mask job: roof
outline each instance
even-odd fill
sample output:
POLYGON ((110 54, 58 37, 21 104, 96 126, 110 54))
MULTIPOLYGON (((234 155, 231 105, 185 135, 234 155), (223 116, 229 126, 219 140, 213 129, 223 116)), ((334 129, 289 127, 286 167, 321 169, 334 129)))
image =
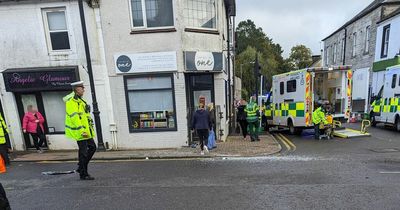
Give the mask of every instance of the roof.
POLYGON ((400 0, 375 0, 371 3, 365 8, 350 20, 334 32, 327 37, 322 40, 323 41, 331 37, 338 32, 342 30, 351 24, 362 18, 381 6, 388 4, 400 4, 400 0))
POLYGON ((389 15, 385 17, 379 21, 378 20, 377 24, 381 24, 380 23, 392 18, 400 15, 400 8, 396 10, 389 15))

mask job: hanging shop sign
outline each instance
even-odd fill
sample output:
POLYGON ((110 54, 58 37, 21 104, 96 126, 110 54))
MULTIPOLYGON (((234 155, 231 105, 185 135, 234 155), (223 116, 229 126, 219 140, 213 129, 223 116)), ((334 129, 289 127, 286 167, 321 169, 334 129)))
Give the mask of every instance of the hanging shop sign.
POLYGON ((115 67, 116 73, 120 74, 133 73, 157 72, 166 71, 177 71, 177 60, 175 50, 170 52, 161 52, 147 53, 125 54, 118 54, 114 55, 115 67))
POLYGON ((223 57, 221 52, 202 52, 186 51, 185 54, 185 66, 187 71, 222 71, 223 69, 223 57))
POLYGON ((71 90, 70 84, 74 82, 78 81, 79 77, 78 72, 78 66, 73 66, 71 67, 62 67, 46 68, 12 69, 8 69, 3 72, 3 76, 5 83, 6 91, 11 92, 30 92, 35 91, 58 90, 71 90))

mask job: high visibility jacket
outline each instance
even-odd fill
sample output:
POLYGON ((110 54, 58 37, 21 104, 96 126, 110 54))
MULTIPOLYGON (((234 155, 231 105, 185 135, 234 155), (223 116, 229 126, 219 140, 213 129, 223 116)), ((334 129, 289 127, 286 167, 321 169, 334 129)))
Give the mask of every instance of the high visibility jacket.
POLYGON ((79 97, 74 94, 70 94, 63 98, 67 106, 66 107, 65 130, 65 135, 69 138, 79 141, 94 138, 95 134, 93 127, 93 121, 90 114, 90 110, 87 109, 87 103, 83 99, 79 97), (86 137, 82 137, 85 132, 87 135, 86 137))
POLYGON ((0 144, 6 144, 5 134, 8 133, 9 133, 7 126, 1 114, 0 115, 0 144))
POLYGON ((254 122, 258 120, 257 113, 259 110, 259 106, 255 103, 251 102, 249 103, 248 103, 245 109, 246 115, 247 113, 246 120, 249 122, 254 122))
POLYGON ((328 124, 328 122, 325 116, 325 113, 323 112, 321 107, 317 108, 313 113, 312 116, 312 120, 315 125, 320 124, 322 121, 323 123, 324 124, 328 124))

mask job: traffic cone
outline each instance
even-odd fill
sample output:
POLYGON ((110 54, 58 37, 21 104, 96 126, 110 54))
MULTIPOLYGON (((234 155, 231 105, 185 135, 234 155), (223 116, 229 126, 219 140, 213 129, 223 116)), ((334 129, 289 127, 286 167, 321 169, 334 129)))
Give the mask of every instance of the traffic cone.
POLYGON ((5 162, 1 155, 0 156, 0 175, 2 173, 6 173, 6 169, 5 162))

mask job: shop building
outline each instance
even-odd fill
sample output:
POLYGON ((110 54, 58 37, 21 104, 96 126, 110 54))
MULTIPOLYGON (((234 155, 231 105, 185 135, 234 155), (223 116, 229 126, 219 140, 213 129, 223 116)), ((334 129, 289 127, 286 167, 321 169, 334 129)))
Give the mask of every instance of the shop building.
MULTIPOLYGON (((54 150, 66 150, 78 148, 73 140, 67 139, 64 134, 65 106, 62 98, 71 92, 70 83, 80 80, 85 81, 86 93, 85 99, 91 104, 90 89, 87 68, 78 3, 77 1, 35 0, 20 1, 6 0, 0 0, 0 68, 1 76, 0 80, 1 108, 11 131, 10 143, 14 150, 24 150, 32 148, 33 144, 29 135, 23 134, 21 122, 28 105, 33 105, 43 114, 46 120, 45 125, 45 130, 47 134, 47 148, 54 150)), ((106 69, 99 13, 99 9, 93 1, 84 2, 84 8, 89 39, 89 43, 96 89, 101 113, 104 141, 112 145, 112 115, 110 115, 112 108, 108 78, 106 69)))
POLYGON ((225 140, 229 132, 229 125, 232 111, 228 104, 232 104, 233 92, 233 31, 235 11, 235 0, 114 0, 112 1, 102 1, 100 8, 108 74, 110 82, 113 111, 116 128, 116 148, 121 149, 154 148, 171 148, 189 145, 193 139, 190 130, 191 115, 198 105, 198 96, 205 96, 207 104, 214 103, 215 107, 216 131, 218 139, 225 140))

